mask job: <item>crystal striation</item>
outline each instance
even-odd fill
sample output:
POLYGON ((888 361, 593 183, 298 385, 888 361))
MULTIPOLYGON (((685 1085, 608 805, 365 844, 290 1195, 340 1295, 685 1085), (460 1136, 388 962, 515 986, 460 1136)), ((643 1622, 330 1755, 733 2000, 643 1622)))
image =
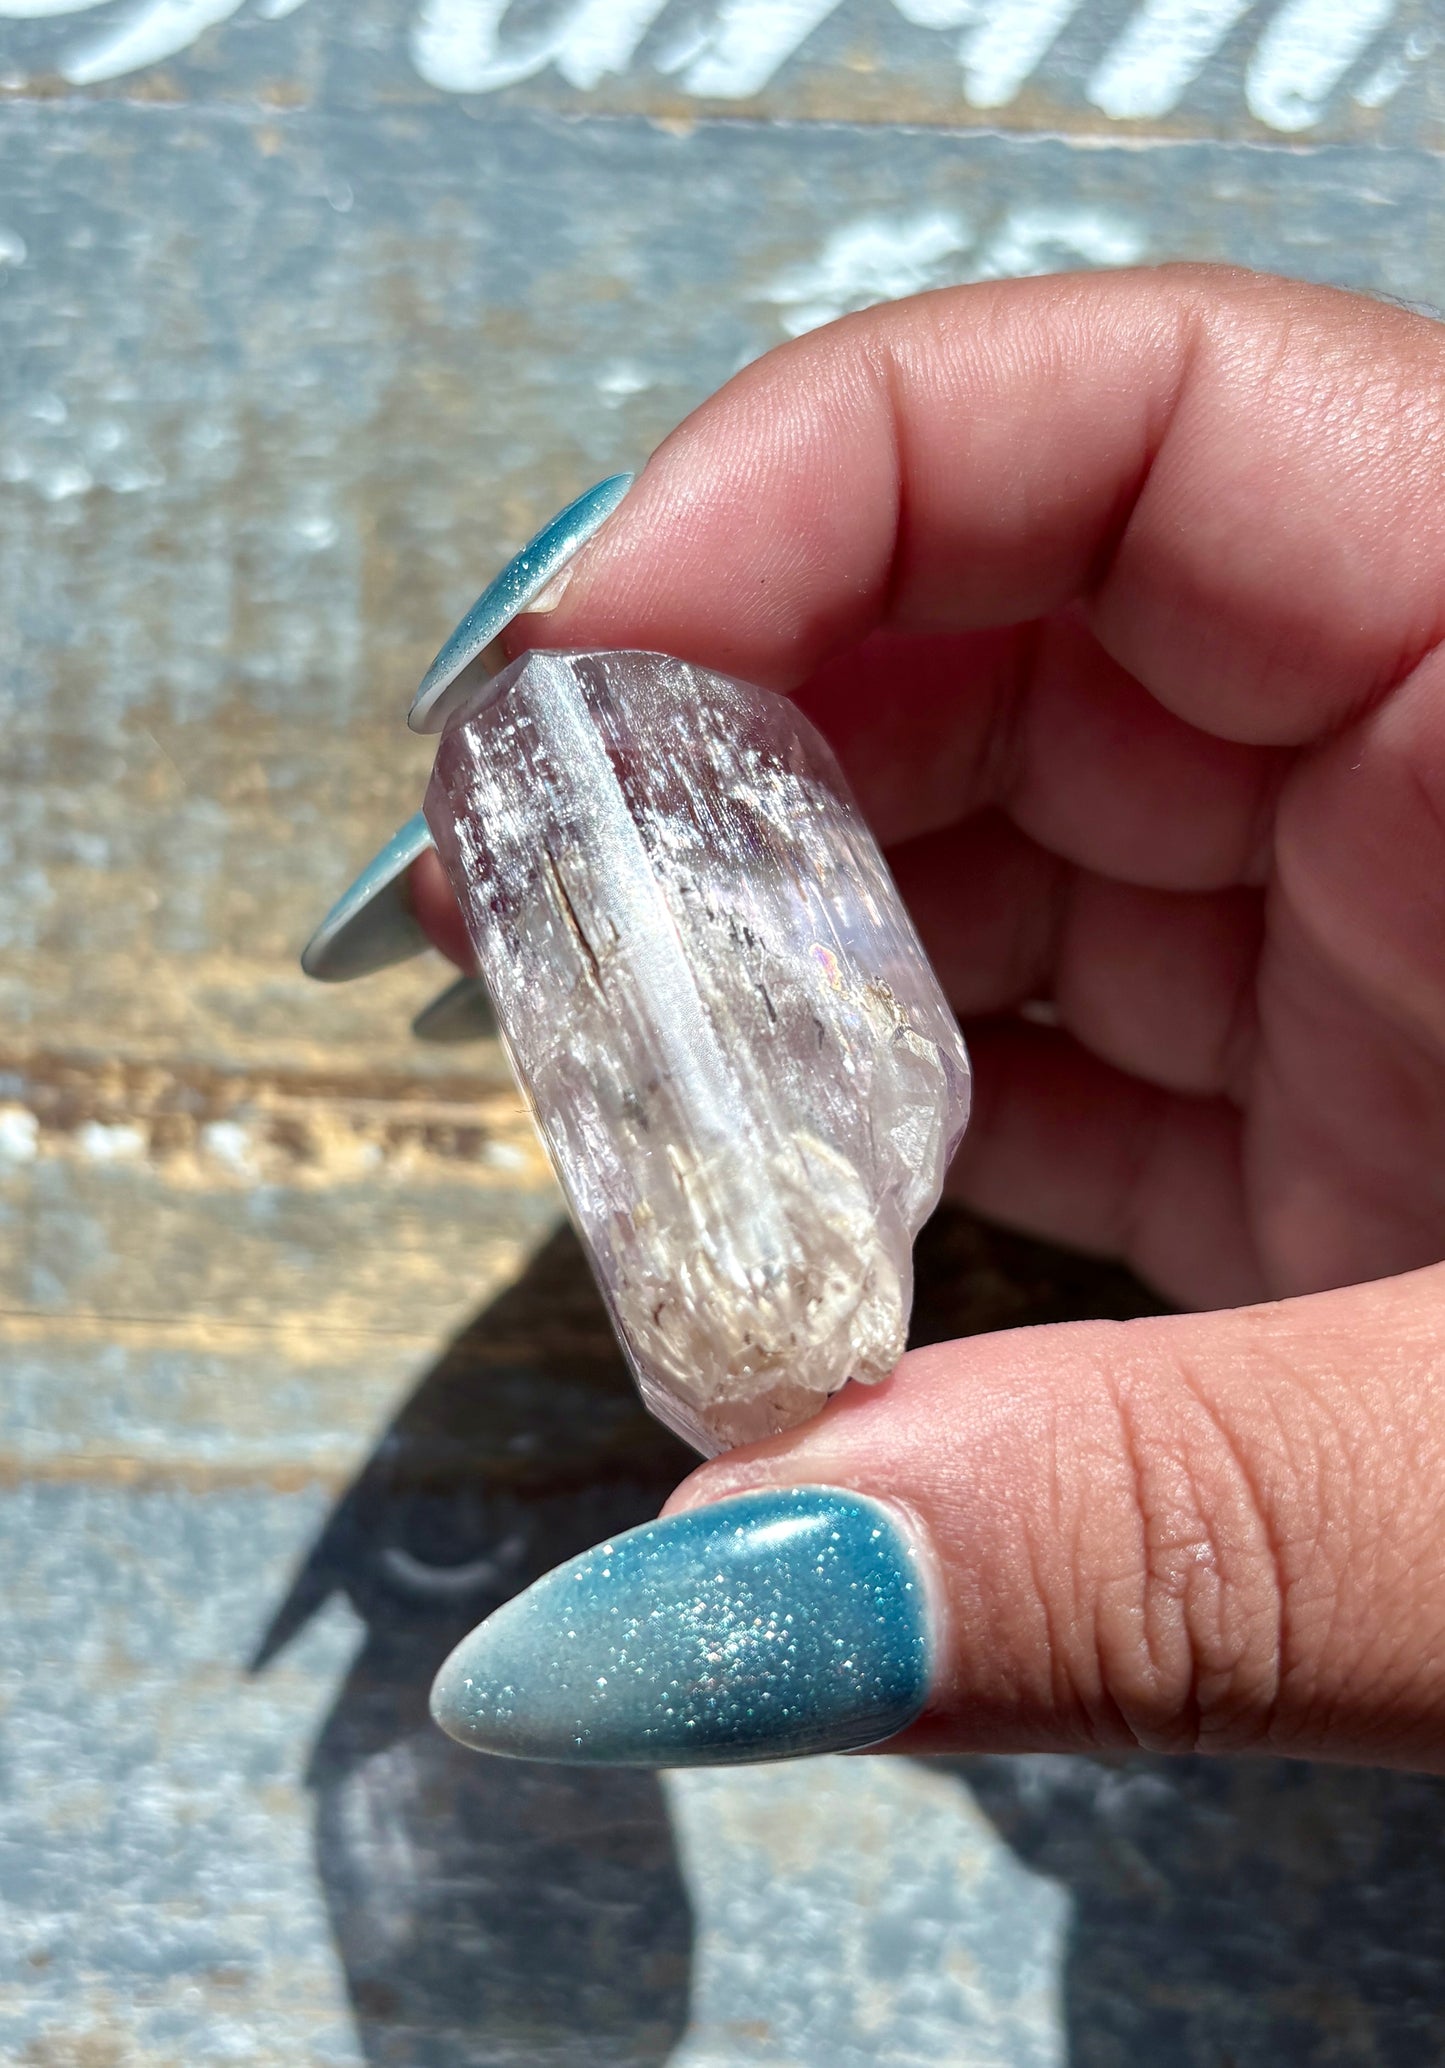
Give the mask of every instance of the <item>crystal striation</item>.
POLYGON ((790 700, 658 654, 533 652, 507 668, 453 716, 440 745, 425 812, 461 908, 519 1080, 536 1116, 647 1405, 708 1454, 797 1424, 849 1379, 873 1383, 892 1371, 904 1347, 912 1295, 912 1237, 937 1200, 947 1162, 968 1118, 969 1068, 963 1042, 881 855, 825 743, 790 700))

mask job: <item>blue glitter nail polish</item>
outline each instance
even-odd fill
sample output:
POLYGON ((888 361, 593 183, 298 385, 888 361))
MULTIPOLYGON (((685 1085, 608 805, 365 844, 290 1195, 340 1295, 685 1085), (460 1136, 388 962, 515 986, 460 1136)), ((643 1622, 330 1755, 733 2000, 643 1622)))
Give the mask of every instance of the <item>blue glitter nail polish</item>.
POLYGON ((425 675, 408 714, 408 726, 417 733, 440 732, 447 717, 471 692, 478 662, 486 675, 504 663, 487 653, 512 619, 530 606, 618 506, 636 478, 626 472, 606 478, 570 503, 544 526, 492 581, 447 639, 425 675))
POLYGON ((410 866, 434 843, 425 818, 419 813, 405 823, 362 870, 325 917, 302 952, 301 965, 305 974, 322 981, 343 981, 378 971, 424 951, 430 944, 407 901, 405 885, 410 866))
POLYGON ((801 1487, 745 1494, 636 1528, 547 1574, 478 1627, 451 1653, 433 1685, 432 1714, 462 1744, 513 1757, 617 1765, 674 1766, 743 1763, 854 1749, 891 1737, 921 1713, 932 1679, 933 1641, 926 1587, 914 1550, 889 1509, 865 1497, 834 1488, 801 1487))
POLYGON ((417 1039, 434 1044, 457 1045, 496 1037, 497 1023, 485 982, 476 975, 464 975, 454 981, 412 1020, 412 1033, 417 1039))

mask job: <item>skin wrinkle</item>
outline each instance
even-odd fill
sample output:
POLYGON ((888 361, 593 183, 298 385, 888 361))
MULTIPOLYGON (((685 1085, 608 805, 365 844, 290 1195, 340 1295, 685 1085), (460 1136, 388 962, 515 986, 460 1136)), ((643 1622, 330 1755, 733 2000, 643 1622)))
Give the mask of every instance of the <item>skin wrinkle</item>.
MULTIPOLYGON (((1049 1446, 1046 1479, 1049 1524, 1048 1543, 1064 1550, 1064 1570, 1069 1588, 1067 1606, 1069 1631, 1083 1626, 1087 1607, 1079 1581, 1084 1569, 1083 1551, 1086 1524, 1085 1503, 1069 1497, 1069 1478, 1063 1464, 1065 1446, 1059 1413, 1055 1412, 1048 1417, 1049 1446)), ((1071 1685, 1067 1663, 1069 1649, 1051 1629, 1049 1664, 1054 1707, 1063 1714, 1079 1695, 1071 1685)), ((1031 1549, 1031 1570, 1036 1586, 1041 1582, 1040 1546, 1031 1549)), ((1049 1620, 1046 1595, 1041 1597, 1041 1611, 1047 1624, 1049 1620)), ((1093 1692, 1096 1706, 1099 1698, 1097 1688, 1093 1692)))
MULTIPOLYGON (((1039 1564, 1037 1543, 1034 1533, 1025 1522, 1017 1537, 1017 1556, 999 1576, 1008 1592, 1016 1593, 1021 1579, 1028 1602, 1036 1614, 1042 1632, 1034 1653, 1036 1672, 1040 1667, 1049 1691, 1046 1706, 1061 1714, 1059 1668, 1060 1648, 1057 1624, 1057 1603, 1039 1564)), ((1012 1626, 1021 1611, 1010 1602, 1005 1611, 1006 1625, 1012 1626)), ((996 1614, 986 1617, 990 1626, 997 1621, 996 1614)), ((1053 1437, 1050 1428, 1049 1442, 1052 1449, 1053 1437)))
MULTIPOLYGON (((1383 1608, 1379 1561, 1387 1546, 1394 1565, 1408 1570, 1399 1538, 1403 1490, 1393 1483, 1403 1448, 1374 1416, 1375 1388, 1361 1389, 1335 1370, 1327 1342, 1320 1342, 1322 1380, 1312 1385, 1288 1333, 1286 1308, 1270 1308, 1236 1318, 1255 1340, 1248 1345, 1251 1382, 1241 1398, 1248 1420, 1235 1439, 1241 1459, 1256 1458, 1250 1477, 1263 1516, 1289 1515, 1290 1535, 1272 1537, 1282 1600, 1280 1696, 1264 1742, 1273 1750, 1296 1753, 1307 1749, 1353 1706, 1351 1681, 1367 1689, 1381 1686, 1380 1644, 1390 1651, 1389 1616, 1375 1612, 1362 1626, 1360 1608, 1366 1598, 1383 1608), (1334 1661, 1356 1660, 1354 1672, 1329 1695, 1324 1691, 1334 1661), (1391 1484, 1364 1474, 1365 1461, 1382 1460, 1390 1470, 1391 1484), (1261 1435, 1262 1416, 1275 1434, 1272 1444, 1261 1435)), ((1235 1389, 1227 1389, 1216 1417, 1224 1434, 1233 1434, 1228 1404, 1235 1389)), ((1207 1368, 1192 1383, 1205 1398, 1211 1392, 1207 1368)))
MULTIPOLYGON (((1234 1434, 1229 1402, 1238 1397, 1245 1419, 1234 1436, 1242 1458, 1255 1457, 1252 1478, 1263 1514, 1290 1517, 1290 1535, 1274 1537, 1286 1613, 1282 1629, 1280 1696, 1264 1747, 1298 1756, 1332 1733, 1352 1730, 1395 1677, 1388 1665, 1398 1648, 1381 1559, 1397 1574, 1412 1572, 1408 1543, 1418 1535, 1439 1565, 1439 1532, 1428 1523, 1411 1531, 1409 1486, 1400 1482, 1401 1463, 1420 1456, 1420 1441, 1402 1442, 1394 1422, 1377 1414, 1377 1401, 1391 1397, 1384 1381, 1362 1385, 1337 1360, 1358 1363, 1359 1339, 1322 1329, 1313 1341, 1320 1377, 1310 1380, 1310 1363, 1290 1334, 1287 1306, 1246 1311, 1231 1320, 1246 1339, 1250 1383, 1227 1386, 1217 1413, 1223 1431, 1234 1434), (1332 1685, 1337 1661, 1353 1661, 1353 1669, 1332 1685), (1266 1416, 1274 1441, 1261 1436, 1260 1419, 1266 1416)), ((1195 1388, 1210 1393, 1207 1367, 1202 1367, 1195 1388)))
MULTIPOLYGON (((1408 1704, 1403 1702, 1396 1662, 1401 1657, 1401 1622, 1410 1635, 1405 1648, 1420 1668, 1432 1647, 1439 1654, 1445 1594, 1441 1570, 1440 1439, 1423 1405, 1430 1395, 1424 1386, 1413 1386, 1397 1352, 1394 1360, 1396 1389, 1387 1391, 1380 1378, 1360 1390, 1344 1379, 1343 1399, 1353 1421, 1347 1428, 1338 1412, 1331 1425, 1339 1430, 1339 1469, 1344 1482, 1337 1509, 1350 1521, 1348 1541, 1342 1528, 1334 1531, 1334 1565, 1342 1585, 1349 1584, 1354 1615, 1343 1633, 1347 1642, 1363 1622, 1374 1643, 1363 1648, 1355 1674, 1341 1691, 1334 1708, 1354 1720, 1368 1713, 1382 1684, 1396 1688, 1393 1701, 1402 1729, 1408 1727, 1408 1704), (1423 1572, 1433 1572, 1436 1598, 1429 1631, 1422 1631, 1418 1619, 1391 1613, 1402 1590, 1408 1599, 1423 1572), (1411 1478, 1434 1494, 1421 1508, 1418 1526, 1411 1530, 1411 1478), (1405 1409, 1410 1427, 1400 1429, 1399 1410, 1405 1409), (1411 1555, 1412 1540, 1420 1544, 1419 1556, 1411 1555)), ((1437 1345, 1426 1369, 1437 1385, 1442 1372, 1437 1345)), ((1340 1385, 1333 1358, 1326 1368, 1340 1385)))
POLYGON ((1200 1740, 1197 1688, 1192 1678, 1180 1672, 1180 1655, 1187 1656, 1187 1640, 1179 1622, 1177 1589, 1165 1579, 1159 1567, 1160 1534, 1152 1490, 1158 1467, 1150 1461, 1147 1435, 1143 1443, 1127 1377, 1109 1373, 1108 1384, 1119 1430, 1120 1454, 1127 1466, 1131 1506, 1138 1519, 1139 1565, 1134 1580, 1138 1594, 1128 1618, 1133 1627, 1128 1641, 1121 1645, 1102 1627, 1095 1638, 1101 1655, 1101 1684, 1110 1687, 1133 1742, 1143 1750, 1173 1752, 1196 1749, 1200 1740), (1174 1641, 1167 1649, 1174 1655, 1165 1658, 1160 1626, 1174 1641))
POLYGON ((1193 395, 1216 368, 1209 363, 1211 348, 1218 346, 1213 328, 1219 317, 1207 302, 1190 307, 1187 322, 1177 342, 1178 362, 1163 414, 1163 424, 1129 507, 1128 517, 1086 598, 1087 620, 1104 650, 1128 672, 1135 675, 1174 711, 1174 702, 1162 696, 1162 685, 1150 680, 1145 670, 1134 668, 1128 650, 1108 635, 1117 589, 1131 577, 1126 573, 1135 541, 1152 521, 1151 491, 1156 485, 1171 434, 1176 446, 1187 435, 1184 412, 1193 395))
MULTIPOLYGON (((1201 297, 1178 308, 1167 348, 1175 365, 1172 386, 1158 400, 1153 421, 1147 425, 1142 463, 1130 488, 1119 495, 1119 513, 1114 526, 1103 530, 1100 546, 1080 591, 1087 620, 1095 626, 1098 608, 1116 573, 1144 505, 1158 460, 1178 422, 1185 397, 1197 383, 1207 329, 1208 305, 1201 297)), ((1100 641, 1115 659, 1106 639, 1100 641)))
POLYGON ((908 484, 912 476, 903 450, 903 415, 898 396, 896 347, 886 342, 876 346, 870 338, 863 358, 884 401, 885 424, 891 448, 891 466, 888 477, 893 496, 893 541, 883 581, 883 603, 876 622, 892 623, 897 621, 899 576, 906 557, 909 534, 909 505, 908 484))
MULTIPOLYGON (((997 1593, 989 1624, 994 1634, 989 1657, 1018 1660, 1009 1682, 1022 1718, 1044 1710, 1068 1722, 1070 1742, 1082 1746, 1133 1744, 1096 1655, 1079 1637, 1092 1627, 1093 1607, 1090 1597, 1100 1541, 1114 1542, 1111 1531, 1099 1528, 1096 1512, 1102 1494, 1111 1519, 1120 1507, 1109 1491, 1119 1477, 1114 1448, 1086 1437, 1083 1446, 1094 1463, 1085 1473, 1071 1470, 1094 1419, 1070 1410, 1099 1397, 1100 1388, 1084 1383, 1069 1404, 1051 1392, 1027 1417, 1027 1469, 1031 1497, 1009 1517, 1015 1557, 989 1562, 984 1575, 996 1578, 997 1593), (1041 1675, 1046 1693, 1031 1684, 1031 1675, 1041 1675)), ((1016 1462, 1005 1455, 975 1490, 974 1504, 962 1517, 961 1542, 968 1544, 976 1527, 979 1498, 991 1509, 1007 1501, 1007 1487, 1017 1482, 1016 1462)))
MULTIPOLYGON (((1215 1543, 1214 1569, 1218 1578, 1219 1608, 1217 1640, 1225 1684, 1234 1694, 1233 1701, 1200 1697, 1195 1704, 1199 1722, 1198 1749, 1236 1750, 1271 1740, 1290 1650, 1290 1559, 1278 1529, 1276 1504, 1262 1484, 1247 1447, 1234 1436, 1222 1404, 1214 1402, 1207 1378, 1201 1379, 1188 1355, 1177 1358, 1173 1375, 1195 1404, 1207 1430, 1232 1471, 1243 1533, 1253 1540, 1243 1551, 1241 1562, 1248 1568, 1237 1581, 1232 1575, 1230 1553, 1215 1543), (1249 1629, 1260 1623, 1269 1627, 1261 1660, 1241 1673, 1242 1660, 1249 1647, 1249 1629), (1232 1645, 1228 1640, 1232 1620, 1237 1634, 1232 1645)), ((1206 1498, 1198 1504, 1201 1517, 1209 1516, 1216 1503, 1206 1498)), ((1192 1646, 1196 1680, 1203 1678, 1198 1662, 1200 1647, 1192 1646)), ((1193 1473, 1195 1487, 1207 1484, 1207 1474, 1193 1473)))
MULTIPOLYGON (((1296 1377, 1290 1392, 1313 1408, 1312 1426, 1320 1432, 1313 1445, 1317 1486, 1310 1512, 1316 1519, 1308 1576, 1313 1586, 1306 1594, 1304 1573, 1296 1585, 1295 1626, 1288 1686, 1290 1709, 1308 1728, 1325 1727, 1352 1706, 1348 1678, 1339 1687, 1326 1689, 1327 1674, 1318 1662, 1356 1657, 1355 1675, 1369 1685, 1378 1679, 1379 1660, 1375 1654, 1380 1629, 1362 1631, 1356 1595, 1363 1569, 1370 1568, 1377 1584, 1381 1531, 1394 1528, 1393 1501, 1380 1502, 1356 1465, 1366 1439, 1367 1400, 1358 1394, 1351 1402, 1344 1421, 1320 1388, 1302 1387, 1296 1377), (1334 1520, 1342 1515, 1351 1518, 1351 1549, 1346 1555, 1334 1520)), ((1280 1727, 1275 1738, 1287 1750, 1290 1733, 1280 1727)))
POLYGON ((1061 1541, 1060 1523, 1065 1479, 1060 1469, 1059 1421, 1056 1413, 1048 1418, 1048 1463, 1045 1470, 1045 1485, 1049 1498, 1050 1530, 1044 1539, 1025 1521, 1023 1539, 1029 1579, 1047 1636, 1044 1654, 1049 1678, 1051 1706, 1058 1714, 1066 1714, 1081 1692, 1071 1684, 1067 1663, 1070 1650, 1066 1634, 1075 1626, 1077 1603, 1057 1603, 1058 1588, 1052 1584, 1045 1569, 1050 1553, 1061 1541))
MULTIPOLYGON (((889 485, 888 516, 878 520, 892 540, 884 564, 860 592, 859 608, 865 633, 890 619, 894 581, 909 520, 908 503, 909 470, 906 466, 895 390, 896 366, 893 352, 885 349, 877 358, 870 349, 855 360, 844 358, 846 413, 850 433, 858 426, 870 443, 878 431, 875 413, 861 404, 878 395, 880 379, 884 404, 882 427, 884 449, 883 474, 889 485)), ((840 498, 845 504, 851 497, 851 485, 845 481, 839 487, 840 498)))
MULTIPOLYGON (((1098 1359, 1089 1375, 1095 1395, 1106 1408, 1117 1441, 1099 1446, 1103 1454, 1092 1471, 1079 1478, 1076 1524, 1064 1570, 1070 1610, 1068 1630, 1074 1642, 1057 1646, 1057 1658, 1070 1658, 1069 1692, 1089 1720, 1094 1741, 1098 1746, 1137 1749, 1144 1743, 1123 1699, 1112 1663, 1122 1648, 1105 1640, 1103 1630, 1112 1597, 1121 1591, 1133 1606, 1125 1616, 1135 1621, 1148 1561, 1144 1514, 1137 1497, 1137 1475, 1124 1429, 1112 1400, 1113 1389, 1106 1363, 1098 1359), (1100 1549, 1107 1545, 1107 1571, 1099 1570, 1100 1549)), ((1050 1480, 1057 1508, 1070 1477, 1060 1469, 1060 1448, 1056 1441, 1050 1463, 1050 1480)))

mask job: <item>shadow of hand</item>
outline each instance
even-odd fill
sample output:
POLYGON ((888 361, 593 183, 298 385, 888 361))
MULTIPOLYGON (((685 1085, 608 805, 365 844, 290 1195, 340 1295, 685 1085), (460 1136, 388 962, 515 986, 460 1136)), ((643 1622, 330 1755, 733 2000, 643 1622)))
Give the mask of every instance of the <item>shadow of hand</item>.
POLYGON ((540 2068, 552 2063, 644 2068, 667 2059, 685 2024, 693 1924, 659 1785, 652 1773, 562 1768, 480 1758, 445 1739, 426 1714, 434 1670, 466 1630, 546 1569, 613 1533, 651 1517, 693 1458, 641 1410, 572 1232, 561 1229, 517 1280, 450 1345, 418 1385, 331 1516, 255 1656, 261 1669, 333 1592, 345 1594, 366 1635, 311 1757, 319 1873, 367 2059, 390 2068, 540 2068))

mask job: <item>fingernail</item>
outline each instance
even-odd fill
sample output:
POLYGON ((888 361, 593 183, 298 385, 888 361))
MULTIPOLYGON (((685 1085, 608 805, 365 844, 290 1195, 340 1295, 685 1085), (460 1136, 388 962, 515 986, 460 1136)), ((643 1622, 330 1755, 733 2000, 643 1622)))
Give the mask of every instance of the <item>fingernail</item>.
POLYGON ((417 1015, 412 1023, 412 1033, 417 1039, 438 1044, 457 1044, 494 1037, 497 1032, 497 1024, 489 992, 482 978, 463 974, 417 1015))
POLYGON ((891 1510, 866 1497, 833 1488, 803 1487, 752 1492, 645 1524, 556 1569, 509 1602, 463 1640, 444 1663, 432 1690, 432 1714, 448 1735, 479 1750, 539 1760, 661 1767, 744 1763, 855 1749, 891 1738, 921 1713, 931 1684, 934 1644, 928 1582, 912 1540, 891 1510))
POLYGON ((490 584, 452 632, 427 671, 407 716, 411 730, 422 733, 439 732, 450 713, 470 694, 477 677, 489 675, 488 652, 512 619, 543 597, 571 559, 591 539, 621 502, 636 477, 626 472, 606 478, 572 502, 539 531, 490 584))
POLYGON ((574 577, 574 566, 570 562, 528 603, 527 608, 528 615, 541 616, 552 614, 559 607, 574 577))
POLYGON ((301 965, 305 974, 321 981, 336 982, 370 974, 422 952, 431 943, 411 910, 405 882, 413 862, 434 843, 425 818, 419 814, 407 821, 364 868, 322 921, 302 952, 301 965))

